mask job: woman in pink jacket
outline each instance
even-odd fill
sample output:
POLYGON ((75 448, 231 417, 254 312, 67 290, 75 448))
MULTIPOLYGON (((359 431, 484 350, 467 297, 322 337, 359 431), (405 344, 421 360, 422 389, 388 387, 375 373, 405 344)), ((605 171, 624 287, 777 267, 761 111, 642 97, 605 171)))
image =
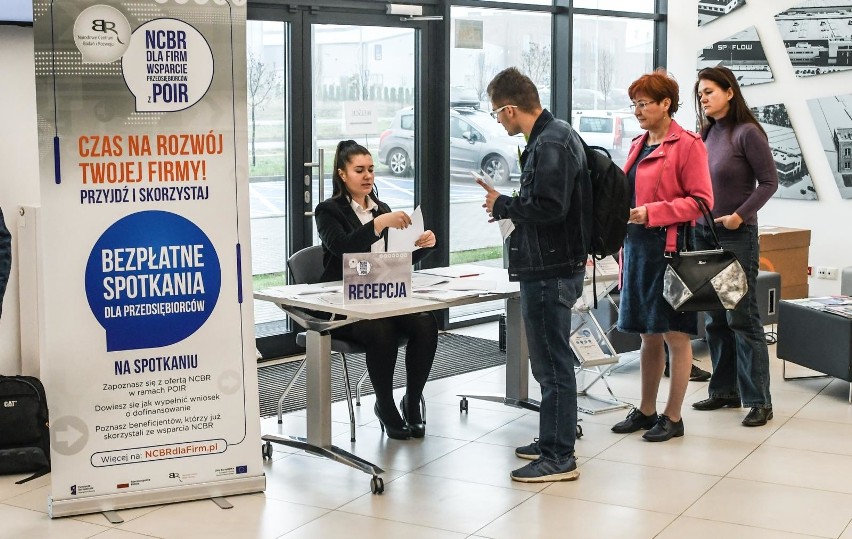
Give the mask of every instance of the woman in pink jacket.
POLYGON ((640 352, 642 393, 640 406, 630 411, 626 419, 611 427, 614 432, 627 433, 650 428, 642 437, 649 441, 665 441, 684 434, 681 409, 690 375, 692 353, 689 335, 697 332, 697 313, 676 313, 662 296, 664 272, 667 264, 665 254, 680 249, 683 240, 681 223, 693 223, 701 213, 692 195, 701 198, 712 208, 713 195, 706 150, 700 136, 679 126, 672 117, 678 108, 679 91, 677 83, 661 69, 635 80, 628 90, 635 116, 646 133, 633 140, 624 168, 633 188, 633 200, 622 258, 622 285, 618 329, 624 332, 640 334, 642 342, 640 352), (668 400, 662 414, 657 414, 656 399, 665 364, 664 343, 670 350, 671 376, 668 400))

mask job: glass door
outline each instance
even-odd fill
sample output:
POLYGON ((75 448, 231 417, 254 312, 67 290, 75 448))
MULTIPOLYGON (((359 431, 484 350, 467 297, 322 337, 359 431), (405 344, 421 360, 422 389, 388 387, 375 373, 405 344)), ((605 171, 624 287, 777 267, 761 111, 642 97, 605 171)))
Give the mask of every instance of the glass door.
MULTIPOLYGON (((424 21, 405 21, 373 11, 361 15, 293 6, 250 8, 247 29, 248 118, 253 281, 255 290, 288 283, 287 258, 299 249, 319 243, 312 211, 321 200, 331 196, 334 154, 338 141, 353 138, 372 152, 380 198, 396 210, 413 211, 417 190, 418 123, 417 90, 418 57, 424 21)), ((299 353, 294 337, 300 328, 289 321, 284 313, 269 302, 255 302, 255 321, 258 349, 265 359, 299 353)))
MULTIPOLYGON (((312 96, 313 107, 311 140, 315 157, 323 150, 323 188, 320 192, 318 181, 314 181, 311 197, 315 204, 331 196, 335 149, 339 141, 353 139, 372 153, 375 167, 375 183, 380 199, 393 209, 411 212, 414 208, 414 164, 417 158, 415 141, 415 30, 411 28, 326 24, 311 24, 312 96)), ((313 241, 318 245, 319 239, 314 234, 313 241)))

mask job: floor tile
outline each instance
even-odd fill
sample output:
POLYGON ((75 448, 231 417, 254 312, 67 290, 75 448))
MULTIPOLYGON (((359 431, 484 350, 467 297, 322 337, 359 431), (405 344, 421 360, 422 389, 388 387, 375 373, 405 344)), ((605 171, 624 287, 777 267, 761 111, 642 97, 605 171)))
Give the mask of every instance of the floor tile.
POLYGON ((534 438, 538 436, 539 428, 539 415, 536 413, 531 413, 520 417, 476 439, 479 442, 500 445, 513 448, 531 443, 534 438))
POLYGON ((470 534, 475 532, 532 495, 528 492, 411 473, 392 482, 393 491, 388 488, 383 496, 364 496, 340 509, 342 511, 429 527, 470 534))
POLYGON ((170 504, 155 512, 122 524, 119 529, 166 539, 184 539, 188 537, 203 537, 207 539, 232 539, 236 537, 250 539, 274 539, 307 523, 325 514, 327 510, 265 498, 262 494, 239 495, 226 498, 234 507, 224 511, 211 501, 207 500, 170 504))
MULTIPOLYGON (((156 505, 126 509, 122 509, 117 511, 119 515, 125 523, 158 510, 164 507, 163 505, 156 505)), ((113 527, 118 526, 118 524, 113 524, 101 513, 92 513, 90 514, 76 515, 69 518, 102 526, 113 527)))
MULTIPOLYGON (((812 394, 818 394, 831 382, 830 378, 795 379, 785 380, 784 377, 783 361, 775 358, 773 353, 774 347, 770 347, 770 391, 783 390, 804 392, 812 394)), ((793 378, 797 377, 818 376, 822 373, 817 372, 795 364, 787 362, 786 367, 786 376, 793 378)))
POLYGON ((30 476, 32 474, 14 474, 8 475, 0 476, 0 502, 9 498, 19 496, 30 491, 35 490, 50 485, 51 478, 50 474, 45 475, 27 482, 20 485, 15 484, 15 482, 30 476))
POLYGON ((280 539, 306 539, 329 538, 364 539, 390 538, 419 539, 464 539, 468 536, 463 533, 454 532, 392 521, 388 520, 341 512, 337 511, 323 516, 285 535, 280 539))
POLYGON ((760 482, 726 478, 721 481, 684 513, 686 516, 783 531, 825 537, 838 537, 848 524, 852 515, 852 495, 760 482))
POLYGON ((28 491, 17 496, 4 500, 3 503, 13 506, 27 509, 47 514, 48 509, 48 498, 51 494, 51 486, 48 484, 36 489, 28 491))
MULTIPOLYGON (((335 509, 365 494, 371 494, 371 476, 356 469, 329 459, 297 454, 265 466, 267 486, 264 495, 268 498, 330 509, 335 509)), ((381 475, 387 489, 390 482, 403 474, 393 470, 389 470, 381 475)))
POLYGON ((852 522, 850 522, 850 523, 846 528, 844 532, 840 535, 838 539, 852 539, 852 522))
POLYGON ((648 539, 655 537, 674 517, 670 515, 625 507, 591 502, 548 495, 541 493, 508 512, 484 528, 478 531, 477 535, 495 539, 533 539, 537 538, 548 539, 559 537, 594 538, 613 538, 648 539))
POLYGON ((41 539, 74 539, 91 537, 108 529, 104 526, 99 526, 68 518, 50 519, 45 512, 39 512, 9 505, 0 504, 0 538, 9 539, 36 538, 41 539))
POLYGON ((513 447, 502 446, 476 442, 472 442, 416 470, 417 474, 448 478, 456 480, 536 492, 545 488, 547 484, 523 483, 512 481, 510 477, 511 471, 530 462, 515 456, 513 447))
POLYGON ((795 486, 841 493, 852 494, 852 456, 824 453, 808 450, 792 449, 765 445, 759 448, 729 473, 727 477, 795 486))
POLYGON ((379 426, 368 425, 359 429, 358 437, 356 443, 350 443, 348 434, 342 435, 333 439, 333 444, 346 451, 354 454, 386 470, 410 471, 439 458, 466 444, 466 441, 442 437, 430 433, 427 422, 427 433, 425 437, 420 439, 398 440, 390 439, 380 430, 379 426))
POLYGON ((711 475, 724 476, 756 448, 757 444, 695 436, 690 433, 688 424, 686 424, 686 436, 655 444, 645 441, 639 432, 633 433, 600 454, 597 458, 601 459, 711 475))
MULTIPOLYGON (((692 408, 691 403, 701 399, 686 402, 683 411, 683 418, 685 426, 689 435, 742 442, 756 445, 764 442, 775 432, 784 425, 790 417, 775 410, 773 419, 768 421, 766 425, 759 427, 743 427, 742 421, 749 411, 744 408, 726 408, 709 411, 700 411, 692 408)), ((792 392, 793 396, 804 396, 808 398, 813 398, 805 394, 792 392)))
POLYGON ((91 537, 94 539, 152 539, 153 536, 145 534, 139 534, 118 529, 113 528, 91 537))
POLYGON ((666 528, 662 533, 658 535, 656 539, 718 539, 722 537, 740 539, 816 539, 817 536, 805 535, 727 523, 681 516, 666 528))
POLYGON ((829 421, 802 419, 795 417, 789 420, 766 441, 766 445, 846 455, 852 456, 852 424, 841 424, 829 421))
POLYGON ((513 421, 525 413, 524 411, 504 406, 500 409, 480 409, 466 413, 460 413, 458 403, 446 404, 430 401, 427 407, 426 419, 427 435, 431 435, 462 440, 474 440, 513 421))
POLYGON ((820 394, 816 396, 806 405, 796 413, 794 417, 801 419, 808 419, 838 423, 852 424, 852 405, 842 398, 820 394))
POLYGON ((593 459, 580 466, 581 476, 578 481, 553 483, 544 490, 544 494, 573 498, 602 503, 677 515, 683 512, 721 479, 720 477, 639 465, 597 460, 593 459))

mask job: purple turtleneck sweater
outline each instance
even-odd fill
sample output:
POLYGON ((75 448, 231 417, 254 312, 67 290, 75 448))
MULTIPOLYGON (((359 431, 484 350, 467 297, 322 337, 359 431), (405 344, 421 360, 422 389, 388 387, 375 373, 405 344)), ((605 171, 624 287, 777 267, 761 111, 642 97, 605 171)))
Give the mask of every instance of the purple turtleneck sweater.
POLYGON ((716 122, 706 133, 704 139, 707 150, 714 197, 713 218, 737 213, 747 225, 757 225, 757 212, 770 199, 777 189, 778 181, 776 165, 766 138, 758 127, 751 123, 735 125, 727 117, 716 122))

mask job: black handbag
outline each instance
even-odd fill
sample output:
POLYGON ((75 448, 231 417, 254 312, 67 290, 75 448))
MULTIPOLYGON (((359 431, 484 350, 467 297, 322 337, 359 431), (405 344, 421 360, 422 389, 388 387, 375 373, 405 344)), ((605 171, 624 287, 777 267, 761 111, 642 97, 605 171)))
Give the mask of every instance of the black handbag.
POLYGON ((717 236, 709 209, 704 201, 697 197, 692 197, 697 203, 712 233, 716 248, 709 250, 691 250, 689 227, 685 227, 687 231, 684 250, 666 255, 670 260, 664 273, 663 296, 676 312, 684 312, 732 310, 747 293, 748 287, 746 274, 734 253, 723 249, 717 236))

